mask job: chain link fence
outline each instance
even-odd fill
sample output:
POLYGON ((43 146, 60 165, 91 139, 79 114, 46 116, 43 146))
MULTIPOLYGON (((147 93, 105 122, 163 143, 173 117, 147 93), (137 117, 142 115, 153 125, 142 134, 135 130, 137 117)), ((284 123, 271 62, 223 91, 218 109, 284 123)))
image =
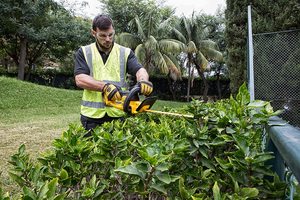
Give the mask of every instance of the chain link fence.
POLYGON ((300 30, 294 30, 292 31, 276 32, 272 33, 256 34, 253 35, 253 44, 254 56, 253 60, 254 70, 254 89, 255 99, 270 101, 275 111, 276 110, 284 110, 280 117, 286 120, 292 125, 300 128, 300 30))

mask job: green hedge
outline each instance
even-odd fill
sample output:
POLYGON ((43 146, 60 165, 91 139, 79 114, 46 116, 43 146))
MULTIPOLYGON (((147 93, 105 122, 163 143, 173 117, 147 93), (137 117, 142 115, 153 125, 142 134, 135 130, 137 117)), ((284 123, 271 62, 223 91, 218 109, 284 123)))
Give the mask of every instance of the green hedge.
POLYGON ((19 150, 11 159, 12 169, 10 173, 11 178, 20 186, 22 199, 150 199, 174 199, 179 200, 218 199, 284 199, 288 191, 287 184, 279 180, 275 173, 271 171, 266 162, 273 158, 272 153, 263 151, 263 131, 269 117, 279 114, 273 112, 269 102, 259 101, 251 102, 245 85, 243 85, 236 97, 214 103, 203 103, 199 101, 193 101, 188 107, 177 111, 193 114, 193 119, 178 118, 149 114, 142 114, 136 117, 127 118, 124 122, 115 121, 96 128, 90 137, 84 137, 85 131, 82 127, 71 125, 69 129, 64 132, 61 137, 53 142, 52 149, 39 157, 37 162, 33 162, 25 150, 25 145, 20 146, 19 150))

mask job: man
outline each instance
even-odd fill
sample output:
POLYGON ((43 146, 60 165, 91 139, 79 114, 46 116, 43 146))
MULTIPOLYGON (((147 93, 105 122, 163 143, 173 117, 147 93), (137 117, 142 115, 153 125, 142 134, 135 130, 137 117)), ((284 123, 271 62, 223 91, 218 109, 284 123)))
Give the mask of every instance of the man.
POLYGON ((92 36, 95 38, 95 43, 86 46, 82 46, 75 54, 75 67, 74 72, 76 85, 79 87, 84 89, 81 106, 81 122, 84 128, 89 131, 99 125, 122 117, 125 113, 122 111, 112 107, 105 106, 103 99, 104 96, 113 101, 121 99, 120 89, 126 87, 126 72, 135 77, 141 89, 141 93, 147 96, 151 94, 153 90, 152 82, 149 82, 149 77, 147 72, 138 61, 132 50, 124 47, 114 42, 114 37, 115 33, 112 20, 108 15, 99 15, 94 18, 91 31, 92 36))

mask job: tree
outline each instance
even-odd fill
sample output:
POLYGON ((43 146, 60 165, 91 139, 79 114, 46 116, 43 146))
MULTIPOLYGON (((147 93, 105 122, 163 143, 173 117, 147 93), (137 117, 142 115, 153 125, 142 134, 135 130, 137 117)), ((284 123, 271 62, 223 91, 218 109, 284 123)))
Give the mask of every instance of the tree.
POLYGON ((14 61, 18 67, 18 79, 24 80, 25 71, 25 67, 28 66, 29 73, 33 63, 37 62, 40 57, 45 53, 52 54, 61 58, 77 46, 79 42, 86 41, 88 40, 88 28, 81 23, 77 19, 73 20, 72 16, 61 6, 51 0, 34 1, 20 0, 11 1, 9 0, 2 0, 0 11, 2 14, 0 17, 1 35, 0 48, 5 50, 5 51, 14 61), (79 31, 86 31, 86 37, 81 36, 83 33, 79 31))
POLYGON ((250 0, 227 0, 227 9, 225 13, 226 21, 225 37, 227 42, 227 50, 228 54, 227 65, 229 70, 231 94, 236 94, 242 83, 246 81, 246 49, 247 27, 246 29, 247 21, 247 5, 252 4, 253 33, 264 32, 272 32, 291 29, 300 29, 300 4, 298 0, 280 0, 272 2, 272 4, 263 0, 254 1, 250 0))
POLYGON ((135 53, 139 61, 147 70, 151 74, 157 73, 168 74, 175 80, 181 76, 178 69, 179 65, 176 59, 176 55, 178 55, 184 47, 184 44, 177 40, 171 39, 161 39, 157 36, 164 31, 167 25, 164 21, 160 21, 154 20, 157 16, 150 12, 145 18, 143 22, 142 22, 137 15, 129 24, 131 29, 131 33, 121 33, 118 37, 118 42, 135 50, 135 53))
POLYGON ((222 52, 224 58, 223 58, 222 62, 217 62, 213 60, 209 59, 210 71, 207 73, 209 74, 212 72, 217 81, 218 98, 221 99, 222 97, 221 87, 220 82, 221 74, 222 72, 222 76, 226 76, 227 68, 225 61, 226 54, 225 53, 226 47, 225 34, 224 36, 225 26, 225 15, 224 10, 219 9, 216 14, 217 15, 210 15, 202 14, 198 16, 197 20, 200 20, 201 24, 205 25, 205 27, 207 34, 207 39, 209 39, 215 42, 219 48, 220 52, 222 52))
POLYGON ((188 78, 187 99, 189 102, 190 94, 190 88, 192 84, 192 80, 194 72, 195 68, 203 81, 204 85, 203 99, 206 101, 208 100, 207 94, 208 92, 208 85, 204 73, 208 65, 208 59, 216 60, 218 61, 222 61, 223 57, 216 43, 211 40, 203 40, 207 37, 207 33, 208 29, 201 19, 194 16, 194 13, 190 19, 183 16, 177 26, 173 28, 173 37, 182 42, 187 46, 184 52, 184 58, 186 66, 188 70, 188 78))
POLYGON ((114 22, 115 29, 117 33, 127 32, 131 31, 129 29, 128 23, 137 16, 141 19, 151 12, 151 13, 155 14, 152 16, 159 16, 163 15, 165 19, 169 17, 174 14, 174 10, 167 6, 161 6, 157 5, 156 1, 152 0, 142 0, 138 1, 134 0, 104 0, 102 1, 103 5, 103 10, 109 14, 112 18, 114 22), (154 11, 156 14, 153 13, 154 11))

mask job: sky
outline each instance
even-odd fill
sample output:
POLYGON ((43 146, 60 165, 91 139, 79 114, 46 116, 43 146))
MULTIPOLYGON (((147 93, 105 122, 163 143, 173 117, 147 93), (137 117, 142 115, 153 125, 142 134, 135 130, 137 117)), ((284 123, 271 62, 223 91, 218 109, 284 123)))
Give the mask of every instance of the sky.
MULTIPOLYGON (((180 16, 184 15, 188 17, 192 14, 193 11, 197 12, 197 13, 201 11, 202 13, 211 14, 211 15, 215 14, 217 9, 221 7, 222 8, 224 9, 226 5, 226 0, 165 0, 165 3, 162 5, 167 5, 172 7, 176 9, 175 12, 176 15, 180 16)), ((62 2, 65 7, 69 7, 73 10, 78 14, 91 18, 92 18, 98 14, 101 13, 101 4, 99 0, 55 0, 58 2, 62 2), (82 2, 86 2, 86 4, 84 3, 82 2), (84 6, 81 5, 86 5, 84 6)))
POLYGON ((176 9, 175 14, 179 16, 184 15, 188 17, 192 14, 193 11, 198 12, 202 11, 203 13, 210 14, 212 15, 216 13, 216 11, 218 8, 219 7, 225 8, 226 4, 226 0, 166 0, 166 1, 165 5, 169 5, 176 9))

